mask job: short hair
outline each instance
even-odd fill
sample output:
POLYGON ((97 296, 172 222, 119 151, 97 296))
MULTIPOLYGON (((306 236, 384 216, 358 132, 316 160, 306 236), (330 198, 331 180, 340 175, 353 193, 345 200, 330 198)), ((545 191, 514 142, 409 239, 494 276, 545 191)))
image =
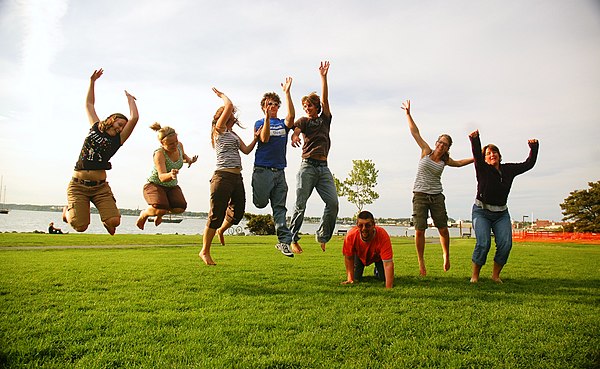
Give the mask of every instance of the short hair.
POLYGON ((317 92, 313 92, 308 95, 303 97, 301 101, 304 106, 304 103, 308 101, 309 103, 317 108, 317 113, 318 115, 321 111, 321 104, 320 97, 315 93, 317 92))
POLYGON ((271 100, 276 102, 279 105, 281 105, 281 100, 278 94, 274 92, 268 92, 264 94, 260 102, 261 110, 262 108, 264 112, 264 104, 267 100, 271 100))
POLYGON ((501 162, 502 156, 499 149, 496 145, 492 144, 486 144, 482 149, 482 154, 485 159, 486 151, 488 148, 490 151, 498 153, 499 157, 499 161, 501 162))
POLYGON ((357 216, 357 220, 360 219, 367 220, 371 220, 374 222, 376 222, 372 213, 368 211, 361 211, 357 216))

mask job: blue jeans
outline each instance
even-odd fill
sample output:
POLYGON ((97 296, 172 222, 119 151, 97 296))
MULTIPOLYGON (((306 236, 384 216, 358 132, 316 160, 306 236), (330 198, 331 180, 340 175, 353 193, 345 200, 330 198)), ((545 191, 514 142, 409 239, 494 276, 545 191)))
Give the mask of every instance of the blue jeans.
POLYGON ((334 182, 332 173, 326 165, 316 166, 303 160, 297 175, 296 202, 290 226, 294 243, 300 239, 299 235, 306 209, 306 204, 313 190, 316 189, 318 194, 325 203, 325 207, 323 215, 316 234, 317 241, 321 243, 326 243, 331 239, 336 223, 339 206, 336 187, 334 182))
POLYGON ((488 253, 491 246, 491 230, 495 236, 496 250, 494 258, 494 262, 502 266, 506 264, 512 247, 512 226, 509 212, 506 210, 499 212, 494 212, 481 208, 473 204, 472 213, 472 223, 476 238, 476 245, 472 257, 472 261, 479 266, 485 265, 488 253))
POLYGON ((277 237, 280 243, 291 244, 292 239, 292 235, 287 225, 287 214, 286 201, 288 189, 284 170, 274 170, 267 168, 259 167, 255 166, 253 172, 252 178, 253 198, 254 205, 258 208, 265 208, 270 201, 271 204, 277 237))

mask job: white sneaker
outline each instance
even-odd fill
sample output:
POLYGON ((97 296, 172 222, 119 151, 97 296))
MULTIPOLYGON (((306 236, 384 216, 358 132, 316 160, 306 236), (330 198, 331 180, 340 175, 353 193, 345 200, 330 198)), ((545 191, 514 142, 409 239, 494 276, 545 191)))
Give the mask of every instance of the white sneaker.
POLYGON ((275 248, 281 251, 282 254, 289 257, 294 257, 294 255, 292 251, 290 249, 288 244, 283 243, 279 243, 275 245, 275 248))

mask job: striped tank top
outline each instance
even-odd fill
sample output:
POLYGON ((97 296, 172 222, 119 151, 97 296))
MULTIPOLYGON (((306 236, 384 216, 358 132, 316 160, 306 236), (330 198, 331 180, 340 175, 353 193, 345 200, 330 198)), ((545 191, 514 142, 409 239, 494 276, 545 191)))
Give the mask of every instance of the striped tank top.
POLYGON ((217 160, 216 165, 217 170, 229 168, 242 168, 241 162, 241 158, 239 153, 240 141, 239 137, 231 131, 227 131, 221 134, 216 134, 215 144, 215 148, 217 160))
POLYGON ((441 181, 441 176, 446 164, 444 161, 436 162, 431 159, 429 154, 419 160, 416 178, 414 183, 413 192, 418 192, 432 195, 439 194, 443 192, 441 181))

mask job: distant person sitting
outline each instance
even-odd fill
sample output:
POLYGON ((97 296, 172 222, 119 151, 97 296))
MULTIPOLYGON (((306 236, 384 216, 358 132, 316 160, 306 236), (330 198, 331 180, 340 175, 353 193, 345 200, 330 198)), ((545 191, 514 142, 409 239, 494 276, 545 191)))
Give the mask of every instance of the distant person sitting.
POLYGON ((379 279, 385 282, 386 288, 392 288, 394 280, 394 272, 393 253, 390 236, 383 228, 375 225, 373 214, 367 211, 363 211, 358 214, 356 226, 350 230, 344 238, 343 251, 347 276, 347 280, 341 284, 351 284, 362 279, 365 266, 375 263, 375 276, 379 279))
POLYGON ((49 223, 48 232, 50 234, 63 234, 62 230, 60 228, 56 228, 55 229, 53 221, 49 223))

